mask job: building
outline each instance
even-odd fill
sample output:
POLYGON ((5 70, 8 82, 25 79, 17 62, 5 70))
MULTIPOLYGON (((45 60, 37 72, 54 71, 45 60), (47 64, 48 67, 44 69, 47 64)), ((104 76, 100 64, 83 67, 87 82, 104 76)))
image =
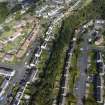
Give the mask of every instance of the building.
POLYGON ((59 5, 63 5, 68 6, 71 1, 72 0, 47 0, 45 1, 49 4, 59 5))
POLYGON ((103 77, 99 75, 95 75, 94 78, 94 91, 95 89, 94 94, 95 98, 98 103, 103 103, 103 97, 104 93, 103 88, 103 77))

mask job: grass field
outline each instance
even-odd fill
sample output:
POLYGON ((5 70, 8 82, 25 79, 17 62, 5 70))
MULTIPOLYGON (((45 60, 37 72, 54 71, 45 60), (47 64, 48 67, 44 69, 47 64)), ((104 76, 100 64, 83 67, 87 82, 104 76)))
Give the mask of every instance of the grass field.
POLYGON ((7 7, 7 3, 0 3, 0 23, 2 23, 5 19, 7 16, 9 11, 8 11, 7 7))
POLYGON ((1 75, 0 78, 0 87, 4 79, 1 75))

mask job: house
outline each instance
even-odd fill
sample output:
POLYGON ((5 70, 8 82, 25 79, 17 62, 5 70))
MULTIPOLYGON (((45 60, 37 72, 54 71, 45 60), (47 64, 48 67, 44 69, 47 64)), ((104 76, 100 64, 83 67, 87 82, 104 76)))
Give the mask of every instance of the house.
POLYGON ((30 98, 30 96, 29 95, 25 94, 24 98, 27 100, 31 99, 30 98))
POLYGON ((23 26, 26 26, 26 21, 22 20, 23 21, 17 21, 14 27, 15 28, 19 28, 23 26))
POLYGON ((95 23, 98 24, 105 24, 105 20, 99 19, 100 20, 96 20, 95 23))
POLYGON ((3 51, 4 45, 0 43, 0 51, 3 51))
POLYGON ((95 40, 95 45, 97 45, 97 46, 103 43, 104 41, 104 40, 103 36, 98 36, 100 37, 96 37, 95 40))
POLYGON ((3 60, 8 61, 13 61, 14 57, 14 55, 8 53, 4 55, 3 60))
POLYGON ((105 21, 103 20, 96 20, 95 23, 95 29, 98 30, 102 29, 104 24, 105 24, 105 21))
POLYGON ((2 32, 4 30, 2 26, 0 26, 0 32, 2 32))
POLYGON ((1 51, 0 54, 0 58, 3 58, 5 54, 3 54, 5 53, 1 51))
POLYGON ((95 75, 93 79, 94 85, 94 90, 95 88, 94 95, 94 96, 97 102, 99 103, 103 103, 103 86, 102 79, 103 77, 99 75, 95 75))

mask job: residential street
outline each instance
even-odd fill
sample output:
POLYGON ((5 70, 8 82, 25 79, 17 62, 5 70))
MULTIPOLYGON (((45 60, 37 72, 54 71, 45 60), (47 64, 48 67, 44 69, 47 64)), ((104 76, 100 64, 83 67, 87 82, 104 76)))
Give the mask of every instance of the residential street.
POLYGON ((78 67, 80 71, 80 75, 78 80, 76 84, 75 91, 76 89, 75 94, 77 96, 78 102, 77 100, 77 105, 83 105, 83 102, 82 101, 85 95, 86 83, 86 79, 87 75, 86 77, 86 72, 88 61, 88 53, 87 55, 88 51, 88 35, 87 34, 83 36, 83 40, 84 39, 81 47, 83 48, 83 52, 82 50, 78 59, 78 67))

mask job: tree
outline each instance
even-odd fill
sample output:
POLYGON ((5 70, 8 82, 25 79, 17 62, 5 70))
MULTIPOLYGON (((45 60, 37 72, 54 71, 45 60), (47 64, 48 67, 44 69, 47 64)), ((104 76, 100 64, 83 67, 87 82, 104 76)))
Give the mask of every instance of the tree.
POLYGON ((20 20, 21 19, 21 15, 19 11, 17 12, 16 13, 15 19, 17 20, 20 20))
POLYGON ((4 26, 4 30, 6 31, 10 31, 10 27, 6 26, 4 26))
POLYGON ((73 94, 69 94, 68 101, 68 105, 75 104, 76 105, 76 99, 74 95, 73 94))
POLYGON ((85 101, 85 105, 97 105, 97 104, 94 98, 92 97, 88 97, 85 101))
POLYGON ((7 3, 3 2, 5 3, 0 2, 0 23, 4 21, 9 13, 8 9, 7 8, 7 3))

